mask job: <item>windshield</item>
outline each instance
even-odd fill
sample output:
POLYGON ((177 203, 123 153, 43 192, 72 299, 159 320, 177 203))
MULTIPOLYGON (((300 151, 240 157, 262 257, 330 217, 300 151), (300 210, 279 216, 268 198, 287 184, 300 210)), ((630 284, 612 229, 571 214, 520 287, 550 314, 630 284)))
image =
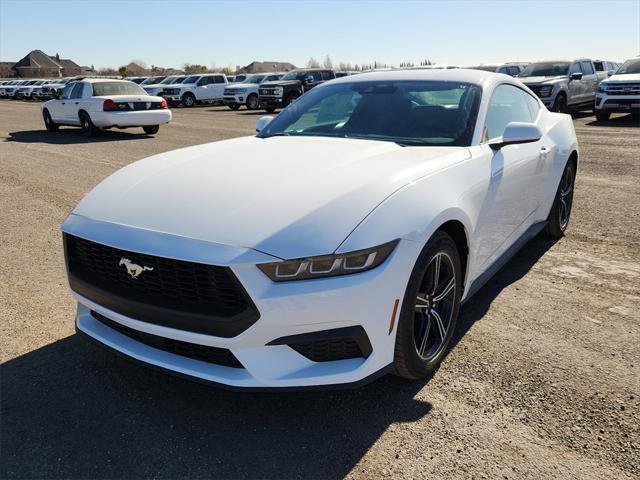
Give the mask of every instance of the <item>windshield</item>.
POLYGON ((173 76, 169 76, 167 77, 159 83, 162 84, 171 84, 175 82, 175 80, 179 77, 173 76))
POLYGON ((636 74, 640 73, 640 59, 630 59, 625 62, 614 74, 636 74))
POLYGON ((126 81, 116 81, 110 82, 100 82, 92 83, 93 96, 127 95, 142 95, 147 96, 147 93, 138 85, 132 82, 126 81))
POLYGON ((279 114, 258 136, 266 138, 272 136, 313 136, 365 139, 396 142, 401 145, 469 146, 471 142, 482 91, 479 86, 466 83, 433 81, 369 81, 361 82, 331 84, 311 90, 279 114))
POLYGON ((262 82, 262 81, 265 77, 265 75, 251 75, 239 83, 258 84, 262 82))
POLYGON ((567 75, 570 64, 567 62, 543 62, 539 63, 533 63, 528 65, 518 76, 519 77, 553 76, 562 76, 567 75))
POLYGON ((284 75, 281 79, 282 80, 301 80, 305 77, 305 72, 301 72, 291 71, 284 75))
POLYGON ((165 78, 166 77, 159 76, 161 77, 150 77, 140 83, 140 85, 146 85, 155 84, 159 82, 165 78))

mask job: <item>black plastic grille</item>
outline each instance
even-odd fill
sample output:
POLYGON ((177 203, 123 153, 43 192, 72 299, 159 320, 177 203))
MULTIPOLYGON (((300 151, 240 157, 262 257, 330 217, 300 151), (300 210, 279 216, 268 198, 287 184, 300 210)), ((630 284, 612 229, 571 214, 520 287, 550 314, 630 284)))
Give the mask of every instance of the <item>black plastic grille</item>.
POLYGON ((227 337, 241 333, 258 319, 259 315, 253 303, 229 268, 166 258, 126 251, 65 234, 66 255, 71 287, 91 300, 119 313, 141 320, 181 329, 227 337), (126 266, 128 262, 147 268, 134 278, 129 274, 126 266))
POLYGON ((361 357, 365 357, 354 339, 347 339, 341 339, 321 340, 305 343, 289 344, 290 347, 302 355, 315 362, 323 362, 361 357))
POLYGON ((136 330, 114 321, 92 310, 91 314, 96 320, 124 335, 148 346, 171 353, 213 364, 235 368, 244 368, 231 351, 222 348, 200 345, 154 335, 136 330))

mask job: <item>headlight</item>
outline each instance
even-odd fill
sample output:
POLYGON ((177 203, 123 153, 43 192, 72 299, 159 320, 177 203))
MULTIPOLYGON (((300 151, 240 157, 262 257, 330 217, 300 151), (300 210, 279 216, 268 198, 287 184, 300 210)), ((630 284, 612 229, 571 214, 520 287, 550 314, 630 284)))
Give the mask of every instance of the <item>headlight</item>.
POLYGON ((259 269, 275 282, 310 279, 352 274, 371 270, 384 262, 398 244, 399 239, 385 244, 362 250, 339 254, 318 256, 257 265, 259 269))
POLYGON ((273 89, 274 95, 281 96, 283 95, 283 87, 277 87, 273 89))
POLYGON ((606 93, 608 89, 608 85, 604 83, 600 83, 598 86, 598 92, 606 93))
POLYGON ((553 86, 551 85, 547 85, 549 86, 542 86, 539 90, 539 96, 544 97, 550 96, 553 89, 553 86))

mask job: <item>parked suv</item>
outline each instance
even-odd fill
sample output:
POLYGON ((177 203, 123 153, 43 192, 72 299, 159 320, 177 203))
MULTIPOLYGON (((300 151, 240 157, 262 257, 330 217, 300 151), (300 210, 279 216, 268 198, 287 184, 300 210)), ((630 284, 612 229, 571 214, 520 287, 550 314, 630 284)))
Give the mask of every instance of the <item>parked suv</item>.
POLYGON ((232 84, 224 89, 223 103, 233 110, 239 109, 241 105, 246 105, 247 109, 254 110, 259 107, 259 86, 266 82, 270 82, 278 80, 284 75, 281 73, 261 73, 249 75, 246 79, 241 82, 232 84))
POLYGON ((596 92, 598 84, 601 80, 597 75, 592 60, 585 58, 570 60, 557 60, 531 63, 518 75, 519 79, 533 91, 551 111, 567 113, 570 109, 575 111, 593 107, 596 92))
POLYGON ((598 121, 608 120, 612 112, 640 114, 640 58, 634 58, 626 61, 610 78, 601 82, 599 86, 595 102, 595 114, 598 121))
POLYGON ((222 102, 224 89, 228 83, 226 76, 223 74, 200 74, 189 76, 180 84, 164 88, 162 95, 165 98, 174 106, 181 104, 186 107, 191 107, 198 103, 207 103, 222 102))
POLYGON ((466 67, 465 68, 506 74, 515 77, 517 76, 526 68, 527 64, 525 63, 521 63, 509 62, 511 63, 499 64, 484 64, 466 67))
POLYGON ((286 107, 289 103, 317 85, 329 80, 336 78, 333 70, 325 69, 299 69, 290 71, 286 74, 278 81, 266 82, 260 85, 259 92, 259 106, 269 113, 273 113, 277 109, 286 107))

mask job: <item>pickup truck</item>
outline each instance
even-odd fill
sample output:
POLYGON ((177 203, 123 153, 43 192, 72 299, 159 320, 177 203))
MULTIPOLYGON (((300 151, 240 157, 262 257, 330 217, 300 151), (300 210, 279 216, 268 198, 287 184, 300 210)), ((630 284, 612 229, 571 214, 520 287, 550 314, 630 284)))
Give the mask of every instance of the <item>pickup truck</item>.
POLYGON ((640 58, 634 58, 628 60, 610 77, 599 84, 595 104, 595 114, 598 121, 603 121, 609 119, 611 113, 632 113, 637 116, 640 115, 640 58))
POLYGON ((168 86, 163 89, 162 96, 169 101, 171 106, 176 106, 181 104, 185 107, 192 107, 198 103, 209 103, 222 102, 224 90, 228 84, 228 80, 224 74, 200 74, 187 77, 182 83, 168 86))
POLYGON ((307 91, 320 84, 326 81, 336 78, 333 70, 325 69, 299 69, 290 71, 279 80, 261 84, 259 90, 259 107, 265 110, 269 113, 273 113, 277 109, 284 108, 297 98, 307 91))
POLYGON ((254 110, 258 108, 259 104, 259 86, 266 82, 279 80, 284 75, 281 73, 261 73, 249 75, 245 80, 238 83, 231 84, 224 90, 223 103, 231 109, 236 111, 240 106, 245 105, 247 109, 254 110))
POLYGON ((598 85, 602 78, 598 76, 592 60, 587 58, 580 58, 571 60, 555 60, 530 63, 517 77, 538 96, 548 109, 557 112, 566 113, 586 109, 592 109, 594 102, 598 85))

